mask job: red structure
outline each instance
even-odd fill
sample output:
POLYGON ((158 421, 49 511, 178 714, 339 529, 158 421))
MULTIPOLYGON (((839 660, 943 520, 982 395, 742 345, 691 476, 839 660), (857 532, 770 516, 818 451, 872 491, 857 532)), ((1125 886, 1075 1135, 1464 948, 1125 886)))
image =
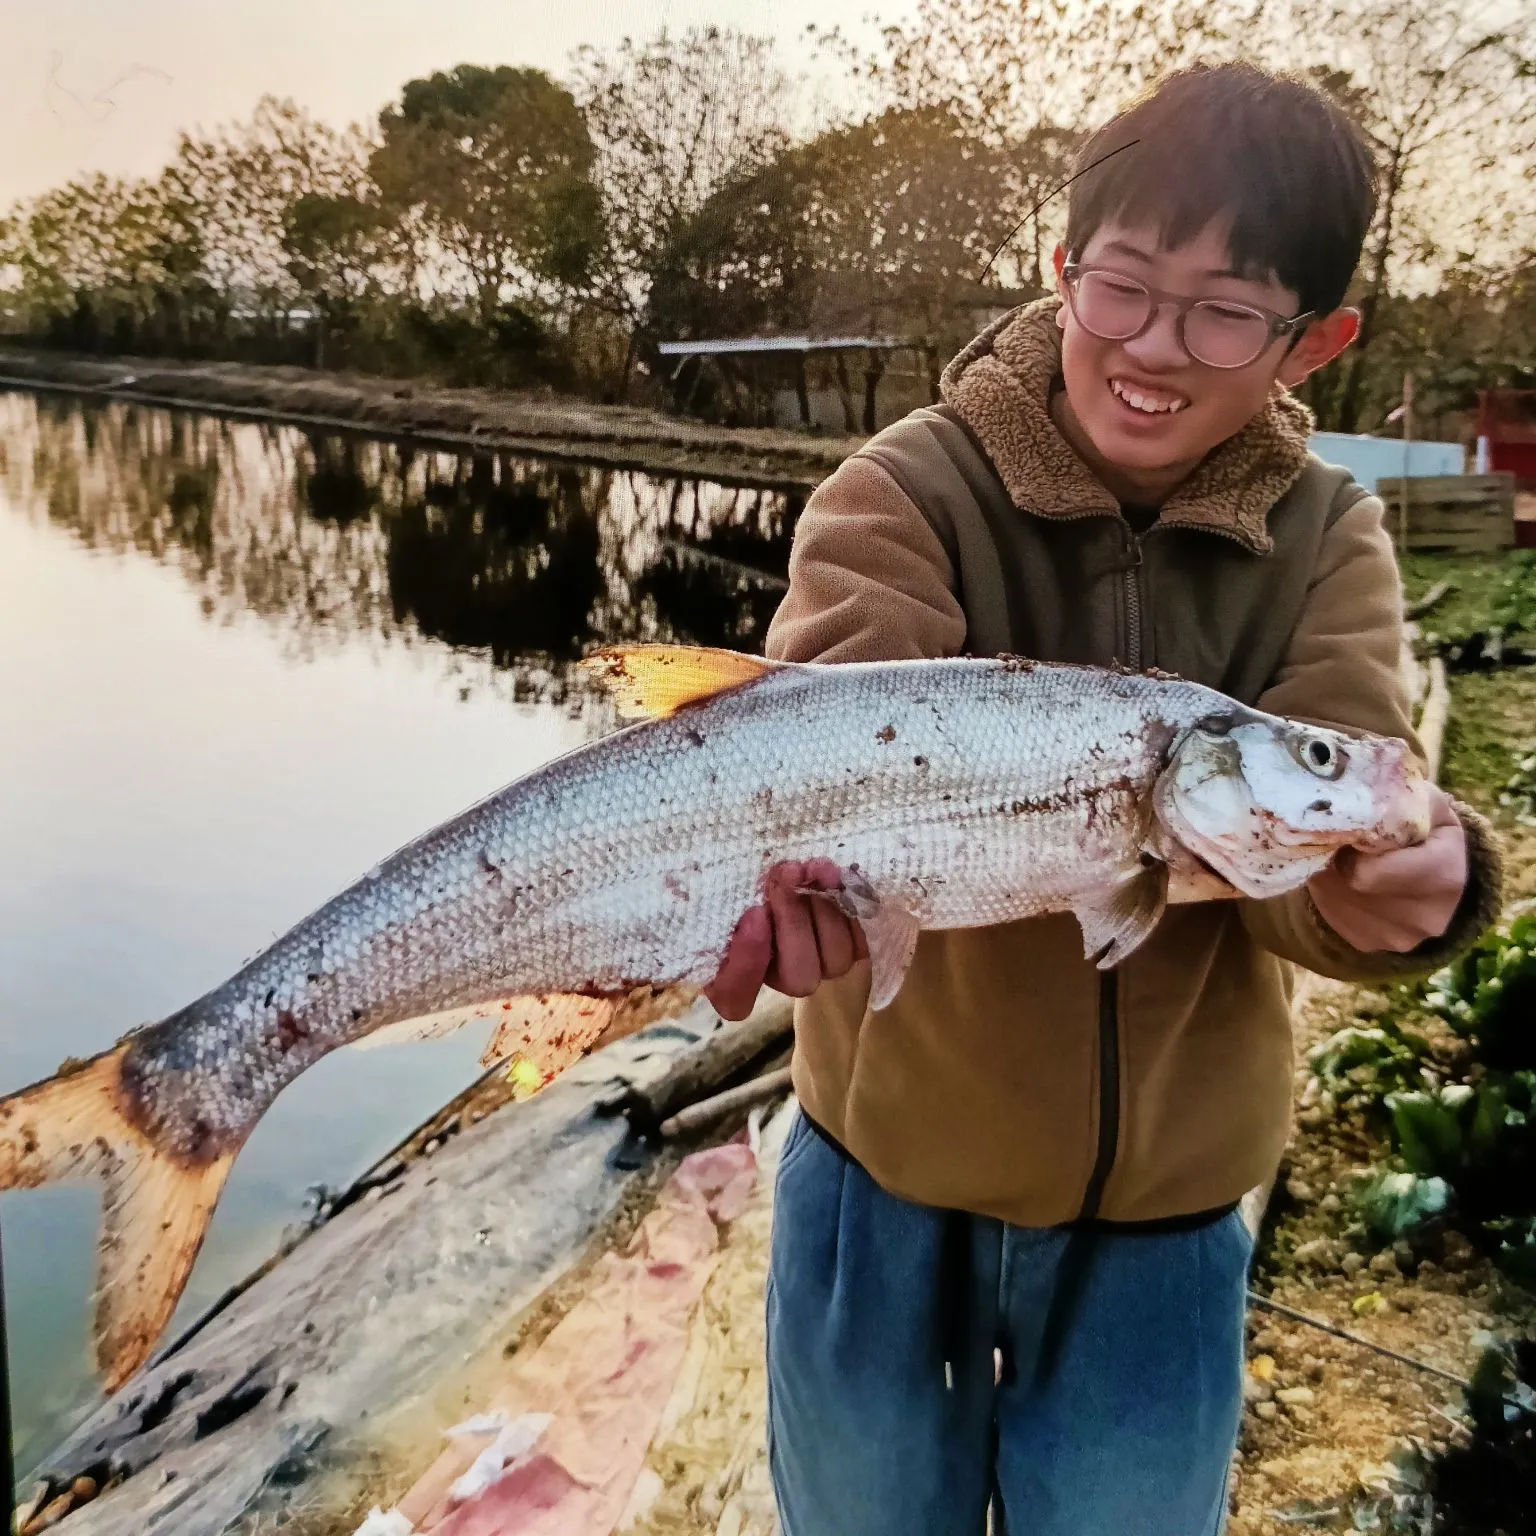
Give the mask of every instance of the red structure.
POLYGON ((1492 389, 1478 392, 1477 435, 1488 442, 1488 471, 1514 473, 1518 491, 1536 491, 1536 390, 1492 389))

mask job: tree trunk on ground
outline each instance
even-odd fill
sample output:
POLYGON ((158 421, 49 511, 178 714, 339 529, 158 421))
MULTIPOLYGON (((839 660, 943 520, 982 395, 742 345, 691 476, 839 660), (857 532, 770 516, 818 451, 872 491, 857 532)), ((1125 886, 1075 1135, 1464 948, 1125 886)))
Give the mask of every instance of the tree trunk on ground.
POLYGON ((885 360, 883 354, 870 350, 864 378, 864 395, 863 426, 866 434, 873 435, 876 431, 876 408, 878 385, 885 370, 885 360))
POLYGON ((835 380, 843 411, 845 429, 850 435, 856 431, 857 425, 854 411, 851 386, 844 354, 839 352, 835 354, 835 380))
POLYGON ((1337 430, 1348 433, 1356 431, 1360 410, 1368 348, 1373 338, 1387 279, 1387 269, 1395 226, 1396 200, 1402 185, 1403 169, 1400 151, 1394 149, 1387 171, 1381 230, 1373 253, 1371 283, 1360 305, 1361 320, 1360 331, 1352 350, 1338 408, 1337 430))

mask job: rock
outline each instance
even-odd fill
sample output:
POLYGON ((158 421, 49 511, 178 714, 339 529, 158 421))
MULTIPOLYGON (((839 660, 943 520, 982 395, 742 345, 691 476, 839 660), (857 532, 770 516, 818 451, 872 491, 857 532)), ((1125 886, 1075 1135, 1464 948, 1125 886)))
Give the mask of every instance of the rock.
POLYGON ((1340 1268, 1346 1277, 1353 1278, 1365 1267, 1365 1259, 1358 1252, 1349 1252, 1344 1254, 1340 1262, 1340 1268))
POLYGON ((1289 1470, 1288 1464, 1283 1458, 1270 1458, 1260 1464, 1258 1470, 1264 1475, 1272 1479, 1284 1478, 1289 1470))
POLYGON ((1300 1204, 1310 1204, 1315 1197, 1311 1186, 1301 1179, 1293 1176, 1287 1182, 1285 1187, 1288 1195, 1291 1199, 1300 1204))
POLYGON ((1312 1406, 1315 1402, 1315 1393, 1310 1387, 1302 1386, 1280 1388, 1275 1394, 1276 1401, 1287 1407, 1312 1406))
POLYGON ((1397 1277, 1400 1273, 1396 1257, 1392 1251, 1385 1250, 1374 1255, 1369 1263, 1368 1267, 1371 1274, 1381 1277, 1397 1277))
POLYGON ((1262 1354, 1271 1354, 1283 1344, 1283 1337, 1272 1327, 1265 1327, 1255 1334, 1252 1341, 1253 1347, 1256 1351, 1262 1354))
POLYGON ((1243 1395, 1245 1403, 1251 1405, 1270 1402, 1276 1392, 1270 1382, 1246 1374, 1243 1381, 1243 1395))
POLYGON ((1275 1420, 1278 1413, 1277 1405, 1272 1401, 1265 1401, 1253 1405, 1253 1412, 1260 1419, 1267 1422, 1275 1420))
POLYGON ((1287 1414, 1292 1423, 1301 1428, 1309 1427, 1313 1422, 1315 1417, 1313 1409, 1304 1405, 1296 1405, 1286 1409, 1287 1414))
POLYGON ((1257 1354, 1250 1361, 1248 1365, 1248 1373, 1257 1380, 1268 1382, 1272 1381, 1275 1375, 1276 1363, 1273 1357, 1268 1354, 1257 1354))
POLYGON ((1320 1211, 1330 1215, 1335 1214, 1342 1209, 1342 1201, 1338 1194, 1329 1192, 1318 1202, 1320 1211))
POLYGON ((1325 1237, 1318 1237, 1303 1243, 1294 1250, 1293 1259, 1296 1264, 1323 1267, 1331 1262, 1333 1256, 1332 1243, 1325 1237))
POLYGON ((1477 1261, 1476 1251, 1466 1237, 1458 1232, 1450 1231, 1445 1233, 1442 1242, 1443 1252, 1440 1266, 1449 1273, 1456 1273, 1464 1271, 1477 1261))

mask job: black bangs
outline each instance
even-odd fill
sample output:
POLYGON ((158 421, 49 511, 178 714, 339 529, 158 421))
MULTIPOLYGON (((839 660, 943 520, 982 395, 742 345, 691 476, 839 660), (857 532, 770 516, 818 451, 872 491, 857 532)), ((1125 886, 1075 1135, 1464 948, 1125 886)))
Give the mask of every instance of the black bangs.
POLYGON ((1233 270, 1258 280, 1272 276, 1299 296, 1302 311, 1327 312, 1343 302, 1376 206, 1374 172, 1363 137, 1334 101, 1301 80, 1242 65, 1192 68, 1175 74, 1091 136, 1078 155, 1078 169, 1113 155, 1071 185, 1067 249, 1076 257, 1101 226, 1111 223, 1155 230, 1164 249, 1180 248, 1214 222, 1226 231, 1233 270))

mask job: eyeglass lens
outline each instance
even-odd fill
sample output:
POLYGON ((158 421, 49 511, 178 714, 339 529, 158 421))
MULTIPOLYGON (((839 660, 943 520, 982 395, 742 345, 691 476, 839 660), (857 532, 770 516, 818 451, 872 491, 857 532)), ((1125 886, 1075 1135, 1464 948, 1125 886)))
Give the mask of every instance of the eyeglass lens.
MULTIPOLYGON (((1262 353, 1270 340, 1270 324, 1262 315, 1242 307, 1203 299, 1187 309, 1182 329, 1185 346, 1194 359, 1209 366, 1230 368, 1248 365, 1262 353)), ((1086 329, 1104 340, 1123 340, 1138 334, 1147 323, 1152 307, 1152 296, 1140 282, 1118 274, 1090 271, 1079 274, 1075 292, 1077 316, 1086 329)))

